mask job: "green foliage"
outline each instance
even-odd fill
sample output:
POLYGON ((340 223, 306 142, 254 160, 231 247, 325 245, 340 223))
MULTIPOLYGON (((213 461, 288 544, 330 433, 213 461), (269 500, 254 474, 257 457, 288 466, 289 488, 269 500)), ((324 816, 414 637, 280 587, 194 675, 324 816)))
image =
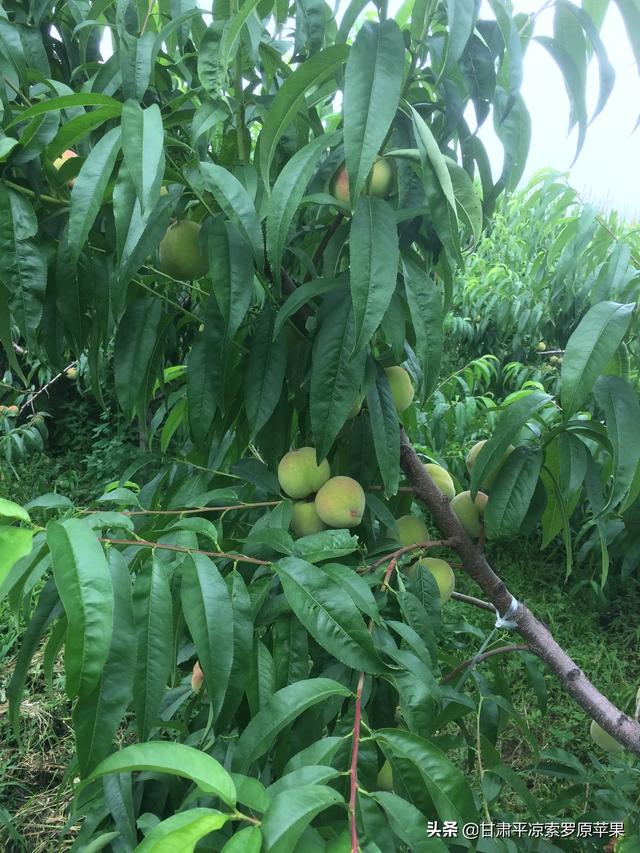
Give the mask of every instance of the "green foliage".
MULTIPOLYGON (((538 808, 496 744, 507 719, 515 719, 538 758, 535 741, 504 690, 475 674, 472 691, 446 677, 452 667, 477 653, 478 628, 448 622, 430 572, 406 573, 413 556, 396 552, 386 532, 411 503, 400 489, 399 419, 429 457, 450 455, 459 486, 468 478, 448 447, 455 428, 461 445, 490 432, 468 483, 472 494, 492 478, 484 531, 494 538, 520 536, 540 525, 546 543, 562 532, 571 569, 571 513, 585 497, 601 551, 601 583, 605 583, 615 533, 637 538, 640 449, 629 439, 638 411, 636 379, 622 369, 623 346, 636 354, 636 256, 565 194, 552 214, 562 221, 530 272, 569 286, 545 336, 566 351, 558 387, 522 380, 503 399, 490 396, 504 351, 515 361, 543 317, 526 292, 527 318, 508 293, 492 303, 485 283, 456 287, 457 278, 486 256, 472 250, 503 192, 517 184, 525 164, 531 125, 520 91, 523 54, 531 37, 543 44, 562 70, 581 147, 587 123, 585 83, 589 55, 600 69, 600 111, 611 90, 611 70, 598 35, 599 20, 565 0, 554 3, 554 37, 536 35, 536 17, 524 20, 497 0, 481 20, 479 3, 415 3, 390 20, 383 5, 363 22, 360 2, 351 3, 339 28, 328 7, 301 0, 292 8, 250 1, 215 5, 213 13, 156 5, 9 4, 0 20, 3 163, 0 189, 1 329, 7 396, 25 407, 5 431, 6 444, 19 449, 34 403, 74 365, 78 389, 108 410, 112 399, 152 454, 134 458, 89 509, 53 493, 2 516, 2 590, 15 612, 31 614, 7 693, 16 734, 29 664, 47 633, 49 662, 64 645, 66 692, 73 706, 78 775, 71 822, 82 823, 72 849, 134 850, 238 848, 239 841, 266 851, 325 849, 351 825, 366 850, 421 848, 426 820, 479 822, 490 810, 503 822, 538 808), (318 462, 328 457, 335 491, 322 520, 347 516, 349 526, 292 538, 292 503, 282 495, 275 470, 290 446, 315 448, 318 462), (510 330, 493 356, 480 352, 441 380, 448 312, 466 302, 510 330), (464 119, 470 106, 479 126, 491 115, 505 152, 502 174, 494 184, 481 141, 464 119), (159 249, 172 220, 190 223, 186 259, 159 249), (368 176, 382 154, 394 175, 389 193, 381 199, 368 176), (330 195, 331 179, 345 163, 351 203, 330 195), (386 760, 393 770, 393 792, 376 790, 376 778, 386 760), (52 161, 71 144, 77 152, 58 172, 52 161), (399 367, 413 394, 393 394, 399 367), (205 676, 202 690, 190 689, 196 662, 205 676), (519 802, 497 801, 504 785, 512 787, 519 802), (464 764, 466 751, 477 751, 477 774, 464 764), (139 741, 113 750, 118 733, 139 741), (112 53, 100 53, 105 32, 111 35, 112 53), (345 484, 358 488, 355 508, 345 484)), ((633 819, 629 796, 594 808, 594 819, 633 819)), ((546 183, 529 198, 534 226, 548 200, 546 183)), ((583 780, 588 774, 566 753, 555 760, 583 780)), ((631 777, 638 770, 625 755, 612 761, 631 777)), ((636 541, 626 573, 640 560, 636 541)), ((455 336, 467 326, 453 315, 455 336)))

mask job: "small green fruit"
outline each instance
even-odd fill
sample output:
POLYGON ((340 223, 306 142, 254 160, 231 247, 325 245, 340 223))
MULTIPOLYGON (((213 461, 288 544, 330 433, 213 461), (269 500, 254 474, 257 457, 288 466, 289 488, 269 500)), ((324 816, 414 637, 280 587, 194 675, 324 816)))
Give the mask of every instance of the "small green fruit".
POLYGON ((455 513, 466 532, 470 537, 475 538, 480 536, 482 529, 481 517, 484 513, 488 497, 485 493, 477 492, 476 499, 472 500, 470 491, 463 491, 454 497, 450 504, 451 508, 455 513))
POLYGON ((383 158, 378 158, 375 162, 365 185, 365 194, 383 198, 387 197, 391 191, 393 180, 393 171, 389 161, 383 158))
MULTIPOLYGON (((365 183, 363 194, 383 198, 388 196, 392 190, 393 178, 393 170, 390 162, 382 157, 378 157, 365 183)), ((343 204, 350 206, 351 202, 349 183, 349 177, 344 163, 336 172, 330 182, 329 189, 334 198, 343 204)))
POLYGON ((379 790, 387 791, 389 792, 393 791, 393 770, 388 760, 385 760, 377 775, 377 786, 379 790))
POLYGON ((385 369, 396 409, 398 413, 404 412, 409 406, 413 400, 414 396, 414 389, 408 372, 400 366, 393 366, 385 369))
POLYGON ((435 579, 439 589, 441 602, 443 604, 448 601, 455 588, 455 575, 449 563, 441 559, 435 558, 423 558, 411 566, 407 573, 409 577, 414 578, 417 572, 423 570, 429 570, 435 579))
POLYGON ((327 525, 334 528, 349 528, 358 526, 362 519, 366 503, 364 491, 358 482, 350 477, 342 476, 337 476, 328 480, 320 489, 316 495, 315 506, 319 517, 327 525))
POLYGON ((160 267, 163 272, 175 279, 181 281, 189 281, 200 278, 206 275, 208 271, 208 259, 206 253, 202 252, 199 245, 199 237, 201 226, 197 223, 190 220, 182 220, 181 222, 171 225, 167 230, 159 246, 159 255, 160 267))
POLYGON ((319 490, 323 484, 327 482, 331 475, 329 464, 325 458, 318 466, 316 459, 316 452, 314 447, 303 447, 297 450, 289 451, 281 460, 278 467, 278 479, 281 487, 288 496, 297 499, 305 498, 319 490))
POLYGON ((621 744, 607 732, 593 719, 590 726, 590 734, 595 744, 605 751, 613 753, 623 751, 624 749, 623 745, 621 744))
POLYGON ((423 466, 441 492, 451 500, 456 494, 455 486, 452 478, 448 471, 441 466, 434 463, 427 463, 423 466))
POLYGON ((191 688, 193 692, 197 693, 201 690, 204 678, 204 674, 201 668, 198 659, 193 667, 191 679, 191 688))
POLYGON ((545 342, 544 341, 540 341, 537 345, 537 349, 540 353, 541 352, 545 351, 547 347, 545 342))
POLYGON ((317 513, 314 502, 301 502, 294 502, 291 523, 291 527, 293 532, 296 537, 303 537, 326 530, 326 526, 321 520, 317 513))
POLYGON ((558 356, 552 355, 549 359, 549 363, 552 365, 557 365, 557 364, 559 360, 558 356))
POLYGON ((396 524, 398 532, 397 537, 402 546, 407 546, 430 541, 430 536, 425 524, 421 519, 413 515, 407 515, 397 519, 396 524))
POLYGON ((336 200, 346 205, 350 205, 349 177, 345 166, 342 165, 335 174, 330 183, 330 192, 336 200))
MULTIPOLYGON (((466 466, 470 476, 477 457, 487 441, 486 439, 480 441, 473 445, 466 457, 466 466)), ((482 484, 483 488, 490 488, 498 473, 508 457, 515 449, 513 445, 509 445, 498 466, 494 472, 490 476, 485 478, 482 484)))

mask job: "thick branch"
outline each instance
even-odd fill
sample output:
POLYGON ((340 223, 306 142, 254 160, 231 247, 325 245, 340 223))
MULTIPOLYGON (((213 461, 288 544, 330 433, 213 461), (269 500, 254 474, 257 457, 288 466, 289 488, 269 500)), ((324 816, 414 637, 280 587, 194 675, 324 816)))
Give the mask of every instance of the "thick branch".
MULTIPOLYGON (((640 724, 625 714, 599 692, 577 665, 556 641, 546 626, 538 620, 524 604, 519 603, 512 618, 520 635, 526 640, 531 651, 543 660, 578 704, 610 734, 635 754, 640 756, 640 724)), ((488 563, 484 555, 467 535, 449 505, 448 499, 441 493, 425 469, 403 429, 401 435, 401 467, 414 487, 416 495, 424 502, 444 537, 452 541, 451 546, 462 559, 464 571, 472 577, 499 612, 504 615, 510 606, 513 598, 505 584, 488 563)))

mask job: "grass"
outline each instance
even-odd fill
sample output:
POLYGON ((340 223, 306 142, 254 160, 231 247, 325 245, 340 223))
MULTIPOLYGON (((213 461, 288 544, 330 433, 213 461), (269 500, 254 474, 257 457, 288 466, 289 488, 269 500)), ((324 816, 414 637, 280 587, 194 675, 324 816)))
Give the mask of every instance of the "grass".
MULTIPOLYGON (((581 577, 578 568, 565 584, 563 555, 560 549, 541 553, 535 539, 516 544, 488 548, 489 560, 515 596, 529 607, 549 628, 558 642, 600 691, 632 717, 634 713, 636 692, 640 683, 640 627, 636 618, 640 605, 640 586, 637 582, 611 593, 609 599, 595 595, 587 577, 581 577)), ((539 664, 537 668, 544 674, 547 698, 546 714, 542 712, 534 695, 520 654, 506 654, 480 664, 478 671, 490 680, 496 676, 509 687, 512 703, 533 734, 538 750, 564 750, 577 758, 589 772, 596 769, 601 787, 621 785, 627 764, 635 768, 635 799, 638 806, 638 760, 626 754, 611 759, 594 745, 589 734, 590 719, 564 690, 558 681, 539 664)), ((575 820, 583 813, 596 806, 602 790, 545 775, 536 770, 536 754, 513 721, 507 721, 499 737, 498 746, 503 760, 518 772, 545 812, 559 819, 575 820)), ((494 618, 480 610, 470 614, 467 606, 456 603, 458 615, 490 631, 494 618)), ((500 803, 518 813, 523 811, 522 800, 507 793, 500 803)), ((502 631, 492 645, 518 643, 518 636, 502 631)), ((466 576, 461 576, 460 591, 478 595, 478 590, 466 576)))

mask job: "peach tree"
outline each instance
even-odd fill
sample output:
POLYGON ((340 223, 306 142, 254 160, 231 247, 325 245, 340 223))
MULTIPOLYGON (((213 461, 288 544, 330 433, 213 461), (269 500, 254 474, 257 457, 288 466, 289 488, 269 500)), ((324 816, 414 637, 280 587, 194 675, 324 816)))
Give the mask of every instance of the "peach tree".
MULTIPOLYGON (((36 496, 26 507, 0 500, 0 588, 16 612, 29 617, 7 696, 16 738, 27 670, 42 642, 47 673, 61 652, 76 744, 70 830, 76 850, 351 851, 514 850, 513 841, 465 839, 463 826, 540 815, 540 807, 498 748, 500 731, 514 719, 536 754, 538 747, 491 658, 513 650, 542 705, 541 665, 552 671, 594 724, 598 747, 629 752, 619 771, 633 775, 631 754, 640 755, 640 726, 625 696, 628 714, 602 695, 487 561, 483 542, 520 536, 544 520, 545 537, 568 536, 575 505, 588 502, 601 537, 605 577, 608 520, 639 529, 638 390, 623 371, 606 369, 638 327, 635 301, 616 301, 605 270, 566 346, 558 396, 525 387, 499 407, 482 443, 469 448, 467 481, 451 478, 444 458, 415 451, 417 414, 437 388, 456 279, 503 193, 518 185, 530 142, 530 118, 520 92, 525 53, 534 39, 563 72, 579 152, 589 121, 585 90, 589 61, 599 68, 598 114, 610 95, 614 75, 599 34, 606 3, 550 2, 532 14, 514 14, 507 0, 409 0, 390 18, 386 4, 353 0, 336 11, 320 0, 219 2, 209 12, 190 2, 54 2, 6 0, 0 13, 0 334, 13 413, 7 440, 37 445, 47 431, 40 410, 50 384, 66 373, 100 402, 109 388, 150 451, 88 509, 59 494, 36 496), (455 600, 493 613, 497 625, 478 650, 478 629, 446 615, 455 600), (478 131, 489 120, 503 148, 503 166, 495 175, 478 131), (42 388, 29 387, 25 363, 37 357, 52 373, 42 388), (482 599, 454 591, 459 572, 475 581, 482 599), (519 633, 519 645, 488 647, 497 631, 519 633), (447 821, 458 828, 450 838, 427 832, 447 821)), ((592 812, 591 819, 627 821, 628 837, 637 831, 629 785, 592 812)), ((562 847, 521 837, 518 849, 588 849, 586 839, 563 839, 562 847)), ((618 2, 638 58, 638 11, 635 2, 618 2)), ((589 784, 590 772, 559 751, 547 759, 589 784)))

